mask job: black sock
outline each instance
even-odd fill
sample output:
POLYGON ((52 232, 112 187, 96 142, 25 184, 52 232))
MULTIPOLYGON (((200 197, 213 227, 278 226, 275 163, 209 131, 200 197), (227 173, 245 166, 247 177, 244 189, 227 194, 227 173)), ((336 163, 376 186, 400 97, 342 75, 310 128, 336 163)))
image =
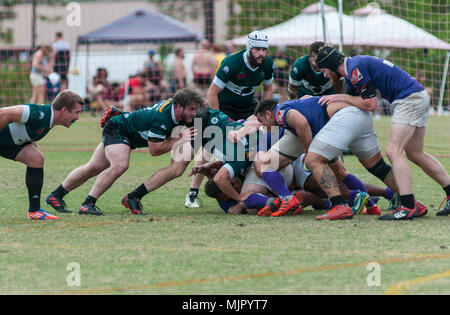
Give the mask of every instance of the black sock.
POLYGON ((40 197, 43 184, 44 175, 43 168, 35 168, 27 167, 26 172, 26 186, 28 191, 29 203, 29 212, 40 211, 40 197))
POLYGON ((346 202, 343 196, 335 196, 330 198, 329 198, 332 204, 332 207, 334 207, 338 205, 346 204, 346 202))
POLYGON ((195 197, 197 197, 199 192, 199 189, 197 188, 190 188, 190 193, 192 193, 193 192, 195 197))
POLYGON ((97 200, 97 199, 89 195, 88 195, 85 200, 82 204, 82 205, 91 204, 91 203, 95 205, 95 204, 97 200))
POLYGON ((445 187, 443 187, 443 188, 446 193, 447 197, 449 197, 450 195, 450 185, 449 185, 445 187))
POLYGON ((139 187, 129 194, 128 195, 129 198, 135 198, 142 199, 147 193, 148 195, 148 191, 144 184, 143 184, 139 186, 139 187))
POLYGON ((54 196, 62 199, 65 195, 69 193, 70 192, 66 191, 62 185, 63 184, 60 184, 55 191, 52 192, 52 193, 54 196))
POLYGON ((400 195, 400 201, 401 205, 405 207, 410 209, 414 209, 415 205, 414 196, 413 194, 410 194, 406 195, 400 195))

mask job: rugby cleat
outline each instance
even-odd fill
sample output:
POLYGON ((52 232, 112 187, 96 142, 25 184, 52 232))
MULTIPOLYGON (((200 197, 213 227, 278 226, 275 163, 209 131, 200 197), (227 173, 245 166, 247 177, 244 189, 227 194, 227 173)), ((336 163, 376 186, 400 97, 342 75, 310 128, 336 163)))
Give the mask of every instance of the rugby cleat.
POLYGON ((185 203, 185 207, 188 208, 198 208, 203 206, 203 202, 198 198, 198 194, 197 194, 194 192, 189 192, 186 196, 185 203))
POLYGON ((446 216, 450 214, 450 196, 446 196, 439 207, 438 211, 437 211, 436 215, 441 216, 446 216), (444 206, 441 210, 442 205, 444 205, 444 206))
POLYGON ((127 208, 130 209, 131 213, 135 215, 145 215, 147 214, 142 211, 143 208, 142 203, 141 203, 139 198, 129 198, 128 194, 122 198, 121 204, 127 208))
POLYGON ((95 215, 99 216, 103 215, 103 214, 97 206, 92 203, 90 203, 88 204, 82 205, 79 210, 79 214, 81 215, 85 214, 86 215, 95 215))
POLYGON ((283 216, 287 214, 287 212, 291 211, 291 210, 295 211, 299 207, 301 207, 296 197, 292 196, 289 200, 282 200, 282 202, 278 210, 272 213, 271 216, 274 217, 283 216))
POLYGON ((415 207, 417 208, 418 212, 418 217, 420 217, 425 216, 428 212, 427 208, 424 204, 419 201, 415 199, 415 207))
POLYGON ((113 106, 109 106, 102 115, 102 116, 100 120, 100 124, 101 128, 103 128, 109 120, 109 119, 122 113, 123 112, 119 109, 113 106))
POLYGON ((352 212, 353 210, 353 215, 356 215, 362 212, 370 198, 370 197, 366 192, 360 191, 361 192, 357 193, 353 201, 352 212))
POLYGON ((380 208, 376 204, 372 206, 372 207, 364 209, 363 212, 364 215, 381 215, 382 213, 380 208))
POLYGON ((270 198, 266 206, 259 210, 257 215, 260 216, 269 216, 281 206, 281 200, 278 196, 277 198, 270 198))
POLYGON ((72 211, 65 208, 67 206, 66 205, 63 199, 60 198, 55 196, 51 193, 46 197, 45 202, 55 210, 61 213, 71 213, 72 211))
POLYGON ((352 219, 353 215, 353 212, 351 208, 346 204, 342 204, 334 207, 328 212, 326 214, 317 216, 315 220, 335 220, 352 219))
POLYGON ((38 220, 44 220, 49 221, 56 220, 60 219, 58 217, 51 214, 47 212, 42 209, 40 209, 40 210, 32 212, 28 212, 28 217, 29 219, 38 220))
POLYGON ((379 220, 395 221, 404 220, 409 220, 418 217, 418 209, 415 207, 414 209, 410 209, 403 206, 400 206, 398 209, 394 210, 391 214, 387 214, 379 217, 379 220))
POLYGON ((390 198, 388 210, 395 210, 399 208, 400 206, 400 198, 398 194, 396 193, 394 193, 394 196, 391 200, 390 198))

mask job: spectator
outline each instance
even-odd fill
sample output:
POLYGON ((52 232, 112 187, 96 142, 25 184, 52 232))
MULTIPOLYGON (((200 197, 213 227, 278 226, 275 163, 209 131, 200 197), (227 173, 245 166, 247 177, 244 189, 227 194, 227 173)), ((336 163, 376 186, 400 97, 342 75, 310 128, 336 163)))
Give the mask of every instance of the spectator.
POLYGON ((124 102, 127 103, 128 107, 126 110, 132 112, 137 109, 144 106, 148 105, 150 102, 150 96, 147 90, 146 80, 147 80, 146 73, 141 72, 133 77, 129 78, 128 83, 123 85, 120 91, 120 99, 124 99, 125 95, 125 89, 127 84, 128 86, 128 94, 124 102))
POLYGON ((286 55, 286 47, 280 45, 277 49, 275 54, 272 58, 274 62, 274 79, 275 83, 274 90, 278 95, 280 93, 281 101, 285 101, 287 98, 287 87, 289 79, 289 71, 292 61, 290 57, 286 55))
POLYGON ((192 71, 196 87, 201 91, 204 96, 206 96, 206 92, 212 83, 212 79, 215 73, 216 62, 213 55, 212 51, 210 49, 210 44, 208 40, 204 39, 200 43, 200 49, 195 53, 192 64, 192 71))
POLYGON ((50 46, 44 45, 37 50, 34 54, 32 58, 32 63, 30 76, 29 76, 32 87, 32 95, 29 103, 34 103, 43 104, 45 101, 45 94, 46 78, 52 71, 54 59, 52 55, 52 49, 50 46))
POLYGON ((423 87, 424 85, 425 90, 428 94, 430 99, 430 107, 432 110, 436 110, 436 109, 433 103, 433 89, 429 87, 426 87, 425 80, 426 82, 426 75, 424 70, 421 70, 417 71, 415 78, 423 87))
POLYGON ((101 112, 105 110, 107 106, 105 104, 103 101, 103 95, 105 88, 102 83, 102 81, 98 76, 94 76, 92 81, 89 84, 87 88, 86 100, 85 101, 89 104, 89 108, 91 113, 91 115, 94 115, 98 112, 102 113, 101 112))
POLYGON ((149 59, 145 62, 144 67, 144 71, 149 81, 156 86, 160 86, 163 75, 163 68, 161 62, 154 59, 156 52, 155 50, 149 50, 148 53, 149 59))
POLYGON ((236 52, 237 51, 236 48, 233 43, 228 43, 227 45, 226 52, 226 56, 228 56, 236 52))
POLYGON ((69 43, 63 39, 63 35, 61 32, 57 32, 55 36, 55 40, 52 46, 54 54, 55 61, 53 71, 60 75, 60 87, 62 91, 68 88, 68 70, 70 62, 70 50, 71 48, 69 43))
POLYGON ((181 89, 186 87, 186 82, 187 77, 186 70, 184 65, 183 60, 185 56, 184 54, 184 50, 181 48, 177 48, 175 51, 176 59, 174 64, 173 75, 173 91, 171 92, 175 93, 176 90, 181 89))
POLYGON ((145 85, 149 96, 149 102, 154 103, 162 99, 167 99, 171 88, 169 86, 163 79, 164 69, 161 62, 155 59, 156 54, 156 50, 148 50, 149 59, 144 63, 144 73, 147 80, 145 85))
POLYGON ((109 88, 104 90, 102 97, 106 107, 110 105, 111 105, 121 110, 123 110, 123 105, 122 100, 120 96, 120 92, 121 88, 119 83, 115 82, 113 82, 109 87, 109 88))
POLYGON ((213 44, 212 47, 213 55, 216 62, 216 66, 214 71, 214 75, 218 70, 221 64, 221 63, 226 56, 226 55, 222 50, 221 46, 218 44, 213 44))
POLYGON ((97 68, 97 74, 96 72, 97 80, 98 78, 100 84, 101 84, 105 87, 109 87, 110 84, 109 83, 107 79, 108 77, 108 73, 106 69, 104 68, 97 68))

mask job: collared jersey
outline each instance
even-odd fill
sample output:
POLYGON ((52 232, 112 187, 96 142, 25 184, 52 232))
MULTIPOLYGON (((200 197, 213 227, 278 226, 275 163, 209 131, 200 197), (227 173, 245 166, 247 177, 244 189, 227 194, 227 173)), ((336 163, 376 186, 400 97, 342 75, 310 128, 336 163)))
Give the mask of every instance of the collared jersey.
POLYGON ((298 97, 301 97, 305 95, 324 95, 333 94, 334 92, 331 80, 323 76, 323 72, 316 72, 312 67, 309 60, 308 55, 297 59, 294 63, 290 72, 289 80, 290 84, 296 86, 300 86, 300 90, 297 94, 298 97))
POLYGON ((230 130, 237 130, 243 127, 243 123, 234 121, 222 111, 208 109, 208 120, 203 129, 203 147, 209 152, 213 154, 224 163, 224 167, 228 169, 231 178, 239 177, 245 174, 247 170, 251 165, 253 156, 256 152, 258 144, 258 134, 253 134, 242 139, 237 143, 232 143, 227 139, 227 135, 230 130))
POLYGON ((110 120, 120 125, 130 142, 130 146, 135 148, 146 147, 148 146, 148 141, 155 142, 160 142, 164 141, 171 136, 172 129, 177 126, 182 124, 177 121, 175 117, 173 100, 171 99, 161 101, 154 105, 146 108, 129 113, 125 112, 111 118, 110 120))
POLYGON ((364 55, 345 58, 344 66, 347 76, 346 81, 347 89, 350 93, 353 91, 360 92, 368 82, 372 81, 376 89, 380 91, 382 97, 386 99, 391 103, 396 100, 405 98, 413 93, 423 91, 424 87, 413 78, 406 72, 389 61, 380 58, 364 55))
POLYGON ((224 107, 230 111, 247 112, 249 107, 254 105, 253 99, 255 91, 261 83, 269 86, 273 80, 273 61, 271 57, 267 56, 264 65, 252 69, 247 59, 246 51, 242 50, 226 57, 222 62, 215 76, 213 83, 222 89, 218 96, 220 108, 224 107))
POLYGON ((312 132, 313 138, 324 126, 326 124, 324 112, 327 110, 318 103, 320 97, 311 97, 303 100, 300 99, 287 101, 279 104, 275 107, 274 112, 276 119, 277 123, 282 127, 296 134, 295 128, 287 124, 287 115, 290 110, 295 110, 301 113, 307 120, 312 132))
POLYGON ((53 109, 51 105, 27 104, 23 105, 23 113, 20 122, 15 122, 11 123, 0 131, 0 145, 21 145, 25 143, 33 141, 36 142, 40 140, 47 135, 47 134, 53 126, 54 114, 53 109))

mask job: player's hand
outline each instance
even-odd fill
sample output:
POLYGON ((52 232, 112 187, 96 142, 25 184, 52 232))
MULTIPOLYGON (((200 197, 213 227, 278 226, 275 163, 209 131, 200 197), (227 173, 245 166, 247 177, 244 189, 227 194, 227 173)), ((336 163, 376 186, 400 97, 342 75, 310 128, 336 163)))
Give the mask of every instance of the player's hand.
POLYGON ((188 142, 192 141, 196 137, 197 133, 196 129, 193 127, 189 127, 191 128, 182 128, 184 129, 180 132, 179 141, 183 142, 188 142))
POLYGON ((240 138, 239 134, 237 130, 230 130, 227 135, 227 139, 231 142, 233 143, 237 143, 240 139, 240 138))
POLYGON ((339 96, 337 95, 325 95, 320 98, 318 102, 322 106, 330 104, 332 102, 333 102, 339 101, 339 96))
POLYGON ((242 213, 243 205, 242 207, 241 203, 239 203, 229 208, 228 213, 229 214, 233 215, 240 214, 242 213))

